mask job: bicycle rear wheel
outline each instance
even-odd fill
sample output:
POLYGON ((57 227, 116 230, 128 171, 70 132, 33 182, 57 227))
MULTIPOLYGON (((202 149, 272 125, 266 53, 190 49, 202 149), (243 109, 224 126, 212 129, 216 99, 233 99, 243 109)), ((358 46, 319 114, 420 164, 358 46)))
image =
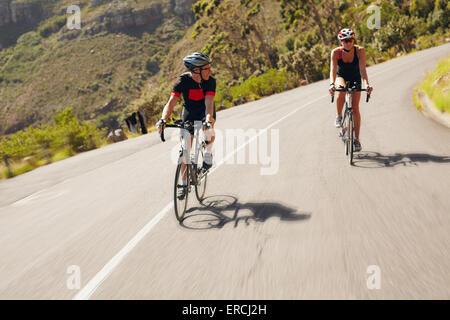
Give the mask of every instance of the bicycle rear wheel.
POLYGON ((196 196, 198 200, 200 203, 203 201, 206 189, 208 171, 204 171, 202 168, 202 164, 204 160, 204 148, 202 148, 199 155, 198 164, 194 165, 196 176, 197 174, 197 182, 195 185, 195 190, 196 196))
POLYGON ((190 166, 185 164, 183 171, 182 168, 182 162, 180 157, 180 160, 176 170, 174 188, 174 209, 177 220, 181 222, 186 212, 188 200, 188 196, 190 187, 190 166), (184 197, 178 197, 178 191, 182 185, 183 175, 185 172, 186 181, 185 192, 184 197))

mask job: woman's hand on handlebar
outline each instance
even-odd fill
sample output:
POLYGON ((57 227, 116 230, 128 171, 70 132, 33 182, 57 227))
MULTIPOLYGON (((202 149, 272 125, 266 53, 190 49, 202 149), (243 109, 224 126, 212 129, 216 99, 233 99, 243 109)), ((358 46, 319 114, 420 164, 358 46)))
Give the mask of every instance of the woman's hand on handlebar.
POLYGON ((334 83, 332 83, 331 85, 330 83, 329 91, 331 96, 333 97, 336 89, 334 83))

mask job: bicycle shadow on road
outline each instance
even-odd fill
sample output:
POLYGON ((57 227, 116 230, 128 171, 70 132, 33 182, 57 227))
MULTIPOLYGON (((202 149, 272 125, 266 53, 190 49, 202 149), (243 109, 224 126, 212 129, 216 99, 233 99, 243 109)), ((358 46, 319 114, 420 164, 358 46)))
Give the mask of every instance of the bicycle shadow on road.
POLYGON ((382 168, 400 166, 416 166, 420 163, 432 162, 435 163, 450 163, 450 156, 445 156, 433 155, 422 153, 400 153, 390 154, 384 155, 378 152, 366 151, 368 152, 364 152, 356 153, 353 161, 353 165, 357 167, 366 168, 382 168))
POLYGON ((241 221, 248 225, 251 221, 258 222, 263 222, 272 217, 278 217, 283 221, 299 221, 308 220, 312 214, 304 212, 302 213, 294 209, 278 203, 268 202, 256 202, 240 203, 236 197, 228 195, 217 195, 206 197, 199 206, 190 208, 186 213, 185 217, 180 223, 184 228, 199 230, 221 228, 230 223, 234 223, 235 229, 241 221))

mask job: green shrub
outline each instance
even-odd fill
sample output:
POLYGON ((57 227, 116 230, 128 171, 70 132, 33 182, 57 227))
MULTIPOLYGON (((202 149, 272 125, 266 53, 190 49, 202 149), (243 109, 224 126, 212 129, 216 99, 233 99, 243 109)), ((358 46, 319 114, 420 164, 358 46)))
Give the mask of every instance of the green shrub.
POLYGON ((39 28, 38 31, 41 36, 45 38, 49 37, 52 33, 55 33, 59 31, 66 23, 66 18, 63 14, 62 16, 58 16, 49 21, 39 28))
POLYGON ((60 134, 59 136, 62 137, 62 145, 67 145, 74 153, 86 151, 93 149, 100 146, 103 134, 95 125, 84 122, 81 125, 78 120, 73 116, 73 112, 71 108, 59 112, 55 118, 55 123, 57 123, 57 129, 60 134), (56 120, 59 115, 62 121, 58 121, 56 120))
POLYGON ((242 84, 232 87, 227 90, 223 86, 219 87, 219 101, 224 100, 230 102, 235 101, 239 101, 242 99, 249 101, 256 100, 264 96, 283 91, 287 83, 286 72, 285 70, 270 69, 265 73, 259 76, 254 75, 245 80, 242 84), (230 92, 231 94, 232 101, 230 101, 230 92))
POLYGON ((293 51, 295 47, 294 48, 295 39, 294 37, 290 37, 286 40, 285 45, 286 47, 289 51, 293 51))
MULTIPOLYGON (((105 130, 99 130, 96 125, 85 122, 80 123, 75 116, 71 107, 57 112, 54 118, 54 126, 45 125, 35 128, 31 126, 8 137, 4 137, 0 142, 0 159, 8 158, 8 162, 20 162, 25 157, 31 156, 36 166, 51 162, 77 153, 94 149, 99 147, 105 143, 105 130)), ((8 177, 26 172, 34 168, 33 164, 29 163, 13 170, 13 173, 3 174, 8 177)), ((5 172, 9 171, 5 168, 5 172)))
POLYGON ((160 63, 159 59, 157 56, 153 56, 151 57, 146 59, 145 62, 145 69, 150 73, 148 74, 153 75, 155 74, 159 71, 159 67, 160 63))
POLYGON ((99 91, 97 90, 100 88, 100 84, 97 82, 95 82, 87 86, 88 90, 89 89, 93 92, 99 91))

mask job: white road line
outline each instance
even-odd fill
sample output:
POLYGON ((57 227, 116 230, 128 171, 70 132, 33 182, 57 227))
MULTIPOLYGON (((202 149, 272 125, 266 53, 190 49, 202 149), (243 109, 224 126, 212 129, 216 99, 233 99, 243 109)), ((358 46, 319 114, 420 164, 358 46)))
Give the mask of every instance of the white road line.
MULTIPOLYGON (((96 290, 120 263, 124 258, 152 229, 171 209, 173 206, 173 202, 170 202, 135 235, 86 285, 75 296, 73 300, 88 300, 96 290)), ((223 158, 215 167, 210 170, 210 175, 236 153, 268 130, 293 114, 322 99, 330 96, 327 94, 322 96, 321 96, 294 110, 271 124, 237 148, 232 152, 223 158)), ((380 70, 379 72, 372 74, 372 77, 389 71, 380 70)), ((395 67, 401 67, 418 59, 413 60, 395 67)), ((423 57, 418 58, 423 60, 423 57)))
POLYGON ((117 266, 130 251, 135 247, 166 214, 173 206, 173 202, 171 202, 144 226, 115 256, 92 278, 84 288, 77 293, 73 300, 87 300, 103 282, 117 266))
MULTIPOLYGON (((132 156, 138 153, 145 151, 145 149, 141 149, 136 151, 121 158, 114 160, 113 161, 79 174, 80 175, 70 177, 60 181, 53 185, 47 187, 39 191, 33 193, 29 195, 10 204, 4 206, 0 206, 0 208, 11 206, 16 207, 27 203, 30 201, 34 200, 39 197, 43 193, 50 190, 60 186, 62 184, 91 173, 96 170, 98 170, 110 165, 115 164, 132 156)), ((152 159, 154 160, 158 159, 164 156, 164 154, 162 154, 157 157, 152 159)))
POLYGON ((15 207, 23 205, 39 197, 39 195, 43 193, 46 189, 44 189, 40 191, 32 194, 26 197, 16 201, 15 202, 10 205, 14 207, 15 207))
MULTIPOLYGON (((127 254, 133 250, 133 249, 172 208, 174 203, 171 201, 134 236, 86 285, 76 294, 73 300, 87 300, 121 262, 127 254)), ((323 95, 294 110, 271 124, 248 140, 225 157, 213 168, 211 169, 210 174, 211 174, 231 157, 259 136, 288 117, 314 103, 319 100, 329 96, 330 95, 323 95)))
POLYGON ((69 192, 65 190, 57 192, 45 194, 45 189, 41 191, 33 194, 27 197, 17 201, 10 205, 13 207, 18 207, 23 206, 34 200, 46 200, 46 201, 54 199, 67 193, 69 192))

